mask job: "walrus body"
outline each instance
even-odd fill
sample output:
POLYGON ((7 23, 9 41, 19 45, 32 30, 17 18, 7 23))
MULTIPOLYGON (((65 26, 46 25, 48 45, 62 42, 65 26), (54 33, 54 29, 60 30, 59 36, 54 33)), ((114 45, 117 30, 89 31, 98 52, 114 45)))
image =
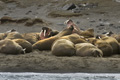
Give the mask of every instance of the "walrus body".
POLYGON ((24 33, 23 35, 24 39, 31 43, 32 44, 33 44, 40 40, 40 33, 24 33))
POLYGON ((80 34, 80 35, 86 37, 84 38, 89 38, 94 37, 94 29, 87 29, 89 30, 82 31, 80 34))
POLYGON ((71 41, 64 39, 60 39, 56 40, 53 44, 52 49, 52 54, 56 56, 71 56, 75 55, 75 52, 74 43, 71 42, 71 41))
POLYGON ((80 43, 75 45, 76 51, 76 55, 79 56, 83 57, 88 56, 98 57, 102 57, 103 56, 103 52, 95 46, 90 43, 80 43))
POLYGON ((92 43, 96 46, 101 50, 102 50, 103 54, 103 56, 107 57, 113 55, 113 49, 111 45, 107 42, 101 39, 98 39, 92 43))
POLYGON ((7 37, 4 39, 23 39, 23 36, 18 32, 9 32, 11 33, 7 33, 7 37))
POLYGON ((26 40, 24 39, 13 39, 13 41, 14 41, 20 45, 23 49, 25 49, 26 54, 27 53, 32 52, 32 44, 26 40))
POLYGON ((32 45, 33 49, 44 50, 51 50, 51 47, 54 41, 58 39, 58 37, 57 36, 53 36, 53 37, 48 38, 41 40, 40 40, 32 45))
POLYGON ((0 40, 2 40, 6 38, 7 36, 7 34, 5 33, 0 33, 0 40))
POLYGON ((120 43, 120 34, 116 35, 118 34, 113 34, 115 35, 110 36, 114 38, 120 43))
POLYGON ((120 47, 118 42, 115 38, 111 37, 103 37, 102 40, 106 41, 108 43, 112 46, 113 50, 113 54, 120 54, 120 50, 119 49, 120 47))
POLYGON ((69 40, 75 44, 80 43, 85 43, 86 42, 84 38, 84 37, 77 35, 79 34, 74 33, 73 34, 61 37, 61 39, 65 39, 69 40))
POLYGON ((5 39, 7 40, 1 40, 0 43, 0 53, 9 54, 19 54, 24 53, 24 51, 22 47, 20 45, 13 41, 9 39, 5 39))

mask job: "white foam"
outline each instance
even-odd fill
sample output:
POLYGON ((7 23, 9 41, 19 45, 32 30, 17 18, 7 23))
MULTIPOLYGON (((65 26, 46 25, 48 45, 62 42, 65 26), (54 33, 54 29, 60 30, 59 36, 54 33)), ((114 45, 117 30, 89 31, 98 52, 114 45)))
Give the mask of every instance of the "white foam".
POLYGON ((16 73, 4 72, 0 72, 0 80, 120 80, 120 74, 114 73, 31 73, 27 72, 23 73, 16 73))

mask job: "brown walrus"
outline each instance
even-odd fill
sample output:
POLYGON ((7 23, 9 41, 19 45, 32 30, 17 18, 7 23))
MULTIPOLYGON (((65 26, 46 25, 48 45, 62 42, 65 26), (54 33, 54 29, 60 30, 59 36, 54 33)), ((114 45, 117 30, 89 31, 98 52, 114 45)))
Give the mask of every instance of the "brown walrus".
POLYGON ((39 37, 40 33, 25 33, 21 35, 23 36, 23 38, 32 44, 33 44, 40 40, 40 35, 39 37))
POLYGON ((110 44, 113 49, 113 54, 120 54, 120 49, 119 51, 120 47, 118 42, 115 38, 111 37, 103 37, 102 40, 103 40, 110 44))
POLYGON ((95 40, 91 42, 96 46, 101 50, 102 50, 103 54, 103 56, 107 57, 113 55, 113 49, 111 45, 107 42, 101 39, 93 39, 95 40))
POLYGON ((86 37, 84 38, 89 38, 94 37, 94 29, 90 28, 90 29, 83 31, 78 35, 80 35, 86 37))
POLYGON ((67 28, 60 32, 58 32, 60 33, 55 36, 41 40, 40 40, 32 45, 33 47, 33 49, 46 50, 51 50, 52 45, 54 41, 63 36, 67 35, 72 34, 73 28, 73 26, 69 27, 71 28, 67 28))

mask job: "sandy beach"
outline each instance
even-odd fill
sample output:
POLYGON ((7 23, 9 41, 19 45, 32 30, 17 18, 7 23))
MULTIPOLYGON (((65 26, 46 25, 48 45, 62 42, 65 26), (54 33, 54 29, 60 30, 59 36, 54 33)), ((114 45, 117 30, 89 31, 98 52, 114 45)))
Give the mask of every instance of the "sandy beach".
MULTIPOLYGON (((0 26, 0 32, 2 33, 12 29, 14 29, 21 33, 40 32, 41 28, 44 27, 49 27, 55 30, 56 30, 60 31, 67 27, 64 23, 64 21, 68 19, 72 19, 79 27, 81 30, 85 30, 89 28, 93 28, 95 32, 95 35, 100 34, 107 32, 112 31, 113 33, 120 34, 120 2, 117 2, 117 0, 28 0, 0 0, 0 19, 4 17, 9 17, 14 20, 18 20, 17 22, 15 21, 16 22, 7 21, 3 23, 1 21, 0 26), (79 9, 75 9, 72 7, 74 9, 67 10, 66 8, 71 5, 72 4, 76 5, 80 7, 79 9), (31 24, 31 22, 35 19, 40 19, 35 22, 31 24)), ((92 57, 80 57, 76 56, 68 57, 57 57, 51 54, 51 51, 42 51, 34 50, 33 52, 25 54, 15 55, 6 55, 1 53, 0 56, 0 72, 30 72, 59 73, 63 73, 68 72, 66 73, 75 72, 98 73, 119 73, 120 71, 120 55, 116 55, 109 57, 98 58, 92 57)))

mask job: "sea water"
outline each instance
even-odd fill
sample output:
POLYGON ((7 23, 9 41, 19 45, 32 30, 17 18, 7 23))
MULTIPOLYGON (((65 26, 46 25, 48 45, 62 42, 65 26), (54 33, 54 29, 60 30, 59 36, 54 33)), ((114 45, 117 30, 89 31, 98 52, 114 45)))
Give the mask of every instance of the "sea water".
POLYGON ((0 75, 0 80, 120 80, 120 74, 112 73, 26 73, 28 72, 22 73, 15 73, 5 72, 1 72, 0 75))

